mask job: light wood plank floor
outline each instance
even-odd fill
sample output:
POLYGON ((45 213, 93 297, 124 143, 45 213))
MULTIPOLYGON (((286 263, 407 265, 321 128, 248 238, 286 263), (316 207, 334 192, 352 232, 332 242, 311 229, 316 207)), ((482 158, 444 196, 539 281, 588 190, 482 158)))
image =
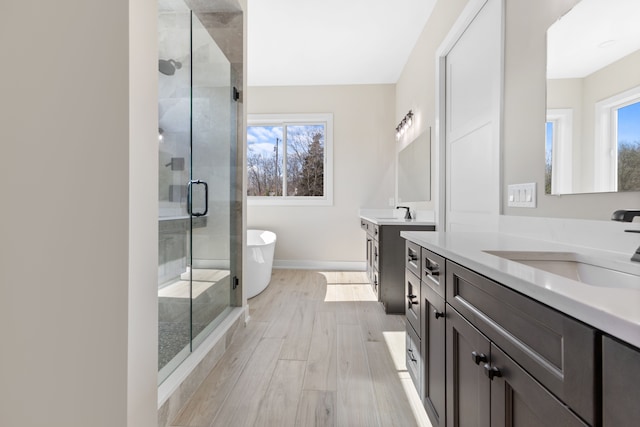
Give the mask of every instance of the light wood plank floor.
POLYGON ((405 325, 403 316, 385 314, 381 305, 377 302, 363 272, 325 272, 294 270, 274 270, 270 285, 264 292, 249 301, 251 321, 238 331, 226 353, 182 410, 172 425, 190 427, 267 426, 342 426, 347 427, 394 426, 399 427, 420 426, 431 427, 405 366, 405 325))

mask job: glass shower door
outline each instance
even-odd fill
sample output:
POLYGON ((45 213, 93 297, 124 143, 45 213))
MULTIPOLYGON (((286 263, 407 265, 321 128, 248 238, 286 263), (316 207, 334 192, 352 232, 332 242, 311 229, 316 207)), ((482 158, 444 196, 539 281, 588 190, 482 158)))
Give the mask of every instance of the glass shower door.
POLYGON ((191 286, 189 268, 189 249, 191 222, 188 212, 188 199, 187 184, 190 178, 191 134, 190 124, 191 110, 190 100, 191 80, 191 19, 189 10, 186 6, 177 10, 173 9, 160 10, 158 21, 159 40, 158 83, 158 103, 159 125, 158 133, 159 163, 159 220, 158 311, 158 360, 159 382, 163 381, 191 352, 191 286))
POLYGON ((219 323, 230 309, 233 284, 231 266, 231 235, 232 169, 231 148, 235 143, 235 118, 232 111, 231 65, 208 31, 193 13, 192 18, 192 120, 190 197, 192 221, 190 257, 190 268, 192 288, 192 330, 193 348, 197 347, 219 323))
POLYGON ((237 219, 231 214, 237 195, 236 184, 237 107, 233 98, 233 74, 231 64, 202 23, 182 2, 172 2, 159 13, 159 264, 158 302, 159 326, 159 383, 165 380, 224 319, 235 301, 235 273, 239 244, 237 219))

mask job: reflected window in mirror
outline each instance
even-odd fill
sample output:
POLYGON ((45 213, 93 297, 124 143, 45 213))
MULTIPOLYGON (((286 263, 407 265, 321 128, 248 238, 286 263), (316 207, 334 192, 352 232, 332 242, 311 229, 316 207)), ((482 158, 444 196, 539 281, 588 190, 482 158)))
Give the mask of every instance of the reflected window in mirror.
POLYGON ((599 191, 633 191, 640 190, 640 86, 604 100, 596 104, 596 149, 599 154, 596 159, 597 163, 594 187, 599 191))
POLYGON ((547 116, 545 146, 545 189, 547 194, 567 194, 624 191, 640 191, 640 104, 640 71, 640 26, 636 24, 640 12, 640 0, 582 0, 570 11, 553 24, 547 31, 547 116), (563 126, 561 114, 562 110, 571 112, 570 123, 563 126))
POLYGON ((573 138, 572 134, 573 122, 573 109, 548 109, 547 113, 545 151, 545 190, 546 194, 565 194, 571 191, 572 186, 573 166, 573 160, 572 156, 573 148, 573 138))

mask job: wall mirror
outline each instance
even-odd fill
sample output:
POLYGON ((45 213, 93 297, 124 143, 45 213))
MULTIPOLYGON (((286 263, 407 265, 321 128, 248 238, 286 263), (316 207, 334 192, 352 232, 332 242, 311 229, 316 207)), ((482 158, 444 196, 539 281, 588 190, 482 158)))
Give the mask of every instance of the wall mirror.
POLYGON ((640 0, 583 0, 570 11, 553 24, 547 31, 547 112, 545 150, 545 194, 567 194, 630 191, 640 191, 640 26, 637 21, 640 14, 640 0))
POLYGON ((398 203, 430 201, 431 197, 430 193, 431 187, 431 159, 430 128, 428 128, 398 153, 397 173, 398 193, 398 203))

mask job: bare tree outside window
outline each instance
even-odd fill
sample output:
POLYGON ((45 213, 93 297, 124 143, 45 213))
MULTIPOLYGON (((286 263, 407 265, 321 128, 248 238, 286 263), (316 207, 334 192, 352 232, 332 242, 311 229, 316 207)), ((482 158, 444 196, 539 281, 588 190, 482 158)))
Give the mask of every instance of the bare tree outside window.
POLYGON ((264 125, 254 125, 248 126, 247 142, 248 148, 247 157, 248 179, 247 196, 274 197, 285 195, 291 197, 324 197, 325 135, 326 128, 324 124, 285 124, 280 126, 264 125))
POLYGON ((636 191, 640 190, 640 102, 634 102, 617 110, 617 135, 618 139, 617 143, 618 161, 617 159, 618 179, 618 191, 636 191))

